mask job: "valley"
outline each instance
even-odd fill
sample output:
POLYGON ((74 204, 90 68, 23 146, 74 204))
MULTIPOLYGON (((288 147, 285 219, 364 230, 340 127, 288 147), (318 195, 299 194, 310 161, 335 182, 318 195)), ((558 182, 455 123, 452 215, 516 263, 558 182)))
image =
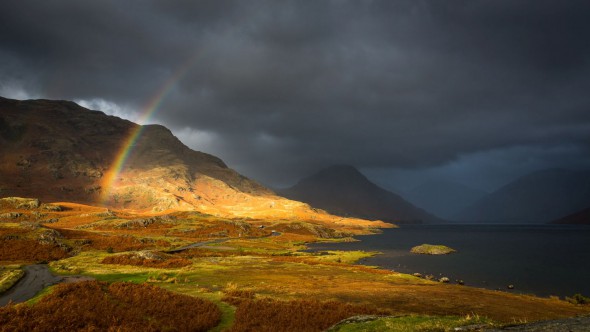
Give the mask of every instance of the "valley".
POLYGON ((355 263, 381 253, 370 250, 328 250, 316 252, 307 251, 309 243, 347 243, 357 241, 356 236, 378 234, 386 230, 395 232, 397 226, 390 222, 441 222, 439 218, 405 201, 402 197, 376 186, 352 166, 334 166, 302 181, 282 196, 228 167, 220 158, 190 149, 163 126, 137 124, 65 101, 41 100, 22 101, 0 98, 0 175, 0 298, 6 305, 0 307, 0 331, 59 330, 87 330, 294 331, 322 331, 352 316, 351 322, 339 324, 334 330, 348 330, 358 324, 354 317, 368 315, 374 323, 408 327, 409 331, 449 330, 462 325, 478 325, 490 328, 510 324, 590 314, 590 307, 561 300, 448 284, 386 269, 355 263), (28 280, 39 277, 34 286, 28 280))

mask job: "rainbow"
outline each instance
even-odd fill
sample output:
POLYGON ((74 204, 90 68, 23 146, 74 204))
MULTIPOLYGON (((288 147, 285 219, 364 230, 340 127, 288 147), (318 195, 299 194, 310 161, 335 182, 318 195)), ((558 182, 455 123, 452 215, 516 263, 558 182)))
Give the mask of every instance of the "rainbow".
POLYGON ((157 91, 142 108, 141 114, 137 121, 140 125, 135 125, 131 130, 128 136, 123 142, 117 153, 113 163, 109 169, 105 174, 101 183, 101 192, 100 201, 103 205, 106 204, 119 176, 125 165, 129 156, 133 150, 137 141, 143 132, 144 127, 142 124, 148 123, 159 109, 163 102, 170 94, 179 81, 183 79, 200 57, 201 53, 197 52, 181 65, 160 87, 157 91))

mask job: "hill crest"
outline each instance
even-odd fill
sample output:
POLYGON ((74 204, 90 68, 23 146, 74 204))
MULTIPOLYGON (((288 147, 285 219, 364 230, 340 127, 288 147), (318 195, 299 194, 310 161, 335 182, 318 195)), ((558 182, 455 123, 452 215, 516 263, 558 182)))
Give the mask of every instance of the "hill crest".
POLYGON ((23 101, 0 98, 0 196, 37 197, 44 201, 64 201, 122 209, 151 212, 170 210, 195 210, 222 217, 259 219, 270 218, 284 218, 294 220, 309 220, 365 224, 378 227, 384 223, 371 223, 365 220, 349 219, 345 220, 311 208, 306 204, 278 196, 271 190, 229 168, 221 159, 206 153, 191 150, 173 135, 170 130, 160 125, 141 126, 124 119, 87 109, 69 101, 31 100, 23 101), (113 163, 120 156, 122 144, 137 130, 141 130, 121 169, 114 169, 113 163), (105 181, 112 174, 113 181, 105 181), (110 186, 105 196, 106 185, 110 186))
POLYGON ((422 222, 437 222, 442 221, 437 217, 432 215, 408 202, 398 195, 382 188, 372 182, 353 166, 347 165, 335 165, 323 169, 312 175, 301 180, 291 188, 279 190, 279 193, 288 198, 299 200, 337 215, 350 216, 361 218, 376 219, 393 222, 417 223, 422 222))

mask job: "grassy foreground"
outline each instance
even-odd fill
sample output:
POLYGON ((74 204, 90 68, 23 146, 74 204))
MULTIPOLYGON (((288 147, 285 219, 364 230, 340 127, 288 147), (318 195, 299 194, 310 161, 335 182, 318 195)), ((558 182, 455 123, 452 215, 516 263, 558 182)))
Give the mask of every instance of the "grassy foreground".
MULTIPOLYGON (((83 294, 95 294, 87 297, 72 296, 65 304, 51 291, 29 303, 0 308, 0 316, 11 326, 24 326, 27 315, 41 315, 49 300, 53 308, 71 306, 70 312, 55 312, 64 320, 71 319, 68 315, 100 298, 113 297, 111 287, 125 281, 140 285, 150 291, 158 289, 202 300, 212 304, 220 311, 214 324, 202 328, 217 331, 322 331, 344 319, 360 315, 378 317, 367 320, 354 320, 336 327, 334 331, 450 331, 457 326, 477 324, 494 325, 528 322, 590 313, 590 307, 559 300, 440 283, 390 271, 352 264, 360 259, 376 253, 331 251, 320 253, 304 253, 305 243, 315 241, 349 241, 354 234, 367 234, 374 230, 352 225, 327 224, 310 220, 231 220, 190 212, 170 212, 157 215, 146 215, 125 211, 114 211, 66 203, 56 203, 49 209, 22 209, 0 204, 0 213, 14 213, 14 218, 0 220, 0 237, 4 239, 0 251, 0 264, 4 266, 47 261, 53 272, 64 275, 85 275, 105 283, 80 283, 77 290, 83 294), (170 250, 197 242, 206 242, 194 248, 177 252, 170 250), (34 243, 36 250, 13 250, 9 248, 25 248, 34 243)), ((139 304, 135 328, 148 327, 151 321, 165 322, 159 327, 172 330, 184 330, 182 326, 154 312, 143 312, 139 304)), ((86 319, 97 326, 112 324, 93 317, 86 319)), ((157 305, 166 306, 173 297, 158 293, 163 299, 157 305)), ((81 321, 78 329, 92 328, 81 321)), ((62 285, 51 288, 64 292, 62 285)), ((103 302, 107 312, 111 302, 103 302)))

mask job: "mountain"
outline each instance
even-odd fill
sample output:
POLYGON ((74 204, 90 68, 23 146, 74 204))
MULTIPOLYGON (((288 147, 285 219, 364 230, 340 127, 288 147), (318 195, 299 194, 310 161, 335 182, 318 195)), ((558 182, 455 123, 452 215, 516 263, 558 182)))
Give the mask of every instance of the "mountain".
POLYGON ((462 221, 475 222, 522 223, 546 223, 590 207, 590 171, 577 171, 561 169, 549 169, 547 170, 537 171, 519 178, 505 186, 481 199, 461 212, 457 218, 462 221))
POLYGON ((428 181, 404 193, 404 197, 410 202, 447 220, 452 220, 456 217, 457 213, 461 211, 485 196, 487 192, 469 187, 458 183, 443 181, 428 181))
POLYGON ((556 224, 569 224, 586 225, 590 225, 590 208, 586 208, 586 209, 577 212, 566 216, 557 220, 552 221, 551 223, 556 224))
POLYGON ((311 176, 303 179, 291 188, 279 190, 279 193, 288 198, 305 202, 315 207, 320 208, 337 215, 352 216, 359 218, 377 219, 385 221, 406 222, 433 222, 440 221, 440 219, 412 205, 396 194, 388 191, 371 182, 353 166, 340 165, 326 168, 311 176))
POLYGON ((305 220, 333 221, 342 219, 311 208, 306 204, 280 197, 270 190, 227 167, 221 159, 206 153, 194 151, 183 144, 166 128, 160 125, 141 125, 96 111, 89 110, 69 101, 37 100, 19 101, 0 97, 0 197, 7 196, 36 197, 44 201, 64 201, 149 212, 171 210, 194 210, 218 216, 246 218, 283 218, 305 220))

